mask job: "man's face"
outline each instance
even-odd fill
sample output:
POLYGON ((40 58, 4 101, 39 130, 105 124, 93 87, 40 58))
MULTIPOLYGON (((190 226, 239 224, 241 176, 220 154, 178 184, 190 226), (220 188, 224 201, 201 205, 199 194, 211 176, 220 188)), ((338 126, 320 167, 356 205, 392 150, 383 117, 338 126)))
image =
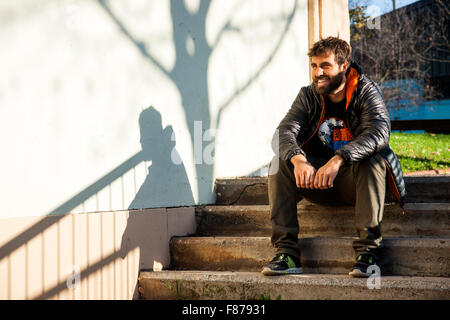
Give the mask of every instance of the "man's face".
POLYGON ((347 66, 345 63, 339 66, 335 59, 335 54, 331 52, 328 54, 324 54, 319 56, 315 56, 311 57, 311 64, 313 75, 313 82, 319 94, 324 95, 332 94, 345 80, 345 71, 347 70, 347 66))

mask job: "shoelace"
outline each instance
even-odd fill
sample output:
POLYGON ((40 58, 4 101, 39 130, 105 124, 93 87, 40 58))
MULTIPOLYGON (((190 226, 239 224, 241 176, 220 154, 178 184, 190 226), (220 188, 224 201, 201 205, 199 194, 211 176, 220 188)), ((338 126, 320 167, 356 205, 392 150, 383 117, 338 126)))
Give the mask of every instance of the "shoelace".
POLYGON ((285 255, 283 254, 278 254, 280 255, 276 255, 272 260, 272 262, 284 260, 285 259, 285 255))
POLYGON ((358 256, 357 261, 358 261, 370 264, 374 264, 373 257, 369 255, 364 255, 362 254, 358 256))

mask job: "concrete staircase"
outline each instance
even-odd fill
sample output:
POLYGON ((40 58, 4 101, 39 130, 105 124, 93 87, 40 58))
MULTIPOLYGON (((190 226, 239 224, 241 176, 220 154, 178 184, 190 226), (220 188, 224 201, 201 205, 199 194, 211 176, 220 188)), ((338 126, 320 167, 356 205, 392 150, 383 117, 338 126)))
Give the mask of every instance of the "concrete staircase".
POLYGON ((170 243, 171 259, 171 270, 156 272, 141 272, 139 278, 139 291, 144 299, 259 299, 261 295, 286 299, 450 299, 450 176, 406 177, 408 201, 405 207, 407 213, 403 216, 398 205, 390 203, 392 199, 387 198, 382 227, 386 252, 379 263, 382 271, 382 278, 356 279, 346 275, 356 259, 351 245, 354 234, 352 207, 332 207, 313 204, 303 200, 298 205, 298 216, 300 225, 299 242, 302 253, 303 275, 265 277, 260 274, 261 268, 270 261, 274 252, 270 242, 271 227, 267 194, 267 178, 249 178, 221 179, 216 181, 217 205, 196 207, 197 231, 196 236, 172 238, 170 243))

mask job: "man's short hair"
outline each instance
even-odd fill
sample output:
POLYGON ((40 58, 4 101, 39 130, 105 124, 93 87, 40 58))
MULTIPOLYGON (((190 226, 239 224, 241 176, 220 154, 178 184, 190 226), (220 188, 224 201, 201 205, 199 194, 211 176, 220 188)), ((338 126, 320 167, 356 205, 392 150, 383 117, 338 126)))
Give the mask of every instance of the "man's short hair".
POLYGON ((341 65, 346 62, 351 63, 351 58, 352 52, 351 47, 346 41, 338 38, 330 36, 324 39, 317 41, 309 51, 308 54, 309 57, 317 56, 325 54, 329 54, 330 52, 334 53, 336 61, 339 65, 341 65))

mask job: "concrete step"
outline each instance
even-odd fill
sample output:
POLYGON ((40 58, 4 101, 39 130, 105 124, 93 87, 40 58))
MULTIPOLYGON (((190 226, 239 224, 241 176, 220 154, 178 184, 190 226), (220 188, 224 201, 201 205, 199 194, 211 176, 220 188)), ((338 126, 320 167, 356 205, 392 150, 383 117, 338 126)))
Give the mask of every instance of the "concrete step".
POLYGON ((159 272, 141 272, 139 279, 139 290, 143 299, 164 299, 207 300, 211 299, 222 300, 259 300, 261 295, 269 295, 273 299, 278 296, 283 300, 314 300, 333 299, 337 300, 356 299, 374 300, 378 299, 391 300, 436 299, 450 300, 450 278, 384 276, 377 278, 361 279, 340 275, 307 274, 271 277, 266 277, 254 272, 170 271, 161 271, 159 272))
MULTIPOLYGON (((171 269, 186 270, 244 271, 259 271, 273 258, 274 252, 269 237, 175 237, 170 240, 171 264, 171 269)), ((379 262, 382 275, 423 276, 435 276, 450 277, 450 238, 388 238, 384 240, 385 253, 379 262)), ((355 261, 355 256, 352 246, 353 238, 305 238, 299 240, 299 246, 302 253, 301 259, 303 268, 306 273, 321 273, 348 274, 355 261)))
MULTIPOLYGON (((271 236, 271 226, 269 206, 265 205, 243 206, 245 205, 196 207, 197 235, 206 236, 271 236)), ((393 204, 386 204, 382 224, 382 233, 384 237, 423 236, 450 237, 450 203, 411 203, 405 205, 406 214, 402 215, 399 205, 393 204)), ((339 236, 355 236, 354 217, 354 207, 337 207, 318 205, 303 200, 297 205, 300 228, 300 237, 339 236)))
MULTIPOLYGON (((216 180, 216 204, 231 205, 268 205, 267 186, 267 177, 235 177, 237 178, 219 179, 216 180)), ((407 190, 407 197, 406 201, 415 203, 420 202, 450 202, 450 175, 441 175, 437 176, 405 176, 405 182, 407 190)), ((394 198, 389 194, 386 198, 386 202, 394 202, 394 198)))

